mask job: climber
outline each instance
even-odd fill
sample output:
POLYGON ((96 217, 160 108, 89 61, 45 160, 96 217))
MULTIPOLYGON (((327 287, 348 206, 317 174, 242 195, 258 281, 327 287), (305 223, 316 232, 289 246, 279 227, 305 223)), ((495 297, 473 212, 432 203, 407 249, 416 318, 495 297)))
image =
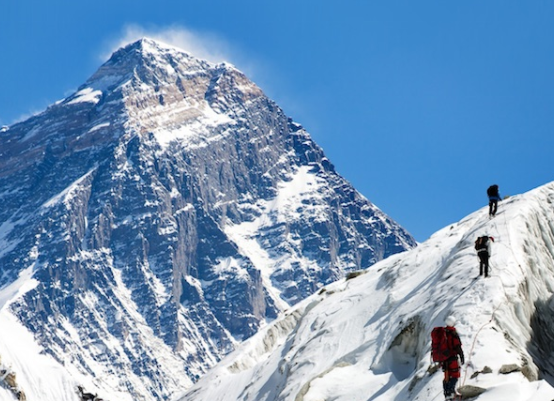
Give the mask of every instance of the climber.
POLYGON ((489 216, 490 218, 494 217, 497 211, 498 201, 502 199, 501 198, 499 193, 499 189, 498 185, 494 184, 496 185, 492 185, 487 189, 487 193, 489 200, 489 216))
POLYGON ((85 392, 83 386, 78 385, 77 387, 80 397, 81 401, 98 401, 97 394, 93 394, 91 393, 85 392))
POLYGON ((462 366, 465 362, 464 353, 463 353, 461 340, 455 328, 456 320, 454 316, 448 316, 445 321, 446 325, 445 329, 448 346, 451 351, 451 357, 442 363, 442 368, 444 372, 443 388, 445 399, 448 400, 454 399, 456 392, 455 390, 458 379, 460 376, 460 364, 458 361, 458 356, 462 366))
POLYGON ((479 263, 480 272, 480 276, 489 277, 489 260, 491 253, 491 241, 494 242, 494 238, 487 236, 479 236, 475 242, 475 249, 479 258, 480 264, 479 263))

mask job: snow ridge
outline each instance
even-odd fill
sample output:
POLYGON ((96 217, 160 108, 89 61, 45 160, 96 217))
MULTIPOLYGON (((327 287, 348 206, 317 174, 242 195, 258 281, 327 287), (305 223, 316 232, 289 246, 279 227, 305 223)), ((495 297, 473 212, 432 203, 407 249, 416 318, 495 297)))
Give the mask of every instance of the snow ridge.
POLYGON ((551 401, 554 397, 550 340, 554 327, 550 305, 554 297, 554 182, 524 194, 503 201, 496 217, 490 221, 484 208, 441 230, 413 250, 387 258, 356 277, 332 284, 296 306, 283 321, 295 316, 295 324, 287 332, 279 331, 279 339, 272 353, 261 347, 271 326, 243 344, 241 348, 226 358, 179 400, 184 401, 277 401, 358 401, 429 400, 442 398, 442 373, 433 373, 430 362, 430 331, 434 326, 443 325, 445 317, 452 314, 458 318, 457 327, 464 346, 466 361, 458 385, 480 387, 483 392, 478 401, 551 401), (490 278, 478 277, 478 262, 472 243, 479 235, 490 235, 495 239, 491 261, 492 273, 490 278))

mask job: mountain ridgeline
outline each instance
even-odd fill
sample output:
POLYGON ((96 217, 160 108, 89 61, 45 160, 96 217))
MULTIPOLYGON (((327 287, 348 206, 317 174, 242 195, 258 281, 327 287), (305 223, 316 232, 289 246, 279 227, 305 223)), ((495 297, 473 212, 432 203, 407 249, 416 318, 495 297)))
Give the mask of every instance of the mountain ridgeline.
POLYGON ((11 296, 0 297, 2 312, 14 314, 45 352, 72 372, 72 378, 89 377, 93 385, 127 394, 134 400, 169 399, 174 392, 186 388, 243 340, 255 334, 264 323, 277 317, 279 313, 353 270, 366 269, 379 260, 417 245, 408 233, 362 196, 340 175, 302 126, 294 122, 237 69, 227 63, 212 64, 147 38, 118 50, 76 93, 0 133, 0 291, 11 296))

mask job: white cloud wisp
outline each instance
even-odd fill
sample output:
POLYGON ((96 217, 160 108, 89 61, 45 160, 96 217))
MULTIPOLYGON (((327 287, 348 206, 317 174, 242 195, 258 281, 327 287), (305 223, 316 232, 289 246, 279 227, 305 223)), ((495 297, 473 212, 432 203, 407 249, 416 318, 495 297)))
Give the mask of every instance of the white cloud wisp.
POLYGON ((231 46, 224 40, 212 33, 198 33, 180 26, 173 26, 162 28, 145 28, 139 25, 133 24, 125 26, 122 36, 109 42, 107 46, 107 50, 100 55, 104 62, 116 50, 126 45, 142 38, 147 37, 181 49, 189 53, 195 57, 201 58, 213 63, 217 63, 225 61, 234 64, 231 54, 231 46))

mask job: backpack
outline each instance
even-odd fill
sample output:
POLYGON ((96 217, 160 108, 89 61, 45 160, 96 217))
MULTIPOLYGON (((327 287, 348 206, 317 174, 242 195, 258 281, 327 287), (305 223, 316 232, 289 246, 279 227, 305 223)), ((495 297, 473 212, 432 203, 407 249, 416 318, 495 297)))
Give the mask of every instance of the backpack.
POLYGON ((498 185, 491 185, 487 190, 487 195, 490 197, 497 197, 499 196, 498 192, 499 188, 498 185))
POLYGON ((432 342, 431 347, 431 356, 433 362, 444 362, 453 356, 453 352, 450 348, 445 327, 435 327, 431 333, 431 338, 432 342))
POLYGON ((488 237, 486 236, 481 236, 480 238, 479 236, 475 242, 475 250, 479 250, 486 249, 488 241, 488 237))

